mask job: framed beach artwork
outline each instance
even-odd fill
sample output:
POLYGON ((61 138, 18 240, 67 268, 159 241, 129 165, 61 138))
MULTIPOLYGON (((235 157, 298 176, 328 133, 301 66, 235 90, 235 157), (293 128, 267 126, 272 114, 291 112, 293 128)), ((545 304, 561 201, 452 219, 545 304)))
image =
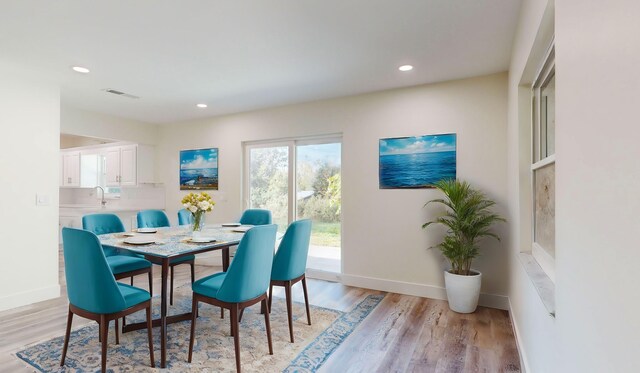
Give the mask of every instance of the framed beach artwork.
POLYGON ((211 148, 207 149, 185 150, 180 151, 180 190, 194 190, 209 189, 218 190, 218 148, 211 148))
POLYGON ((443 179, 456 179, 456 134, 439 134, 413 137, 388 138, 379 140, 379 189, 433 188, 434 183, 443 179))

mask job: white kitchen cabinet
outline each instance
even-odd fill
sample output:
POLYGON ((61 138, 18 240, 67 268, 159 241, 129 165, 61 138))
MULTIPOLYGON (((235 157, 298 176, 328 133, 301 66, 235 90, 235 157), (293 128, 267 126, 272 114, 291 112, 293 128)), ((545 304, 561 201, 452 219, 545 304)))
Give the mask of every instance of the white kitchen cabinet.
POLYGON ((61 186, 66 187, 80 187, 80 151, 71 151, 62 153, 61 168, 62 168, 61 175, 61 186))
POLYGON ((105 150, 106 168, 106 186, 110 187, 131 186, 146 183, 155 183, 154 166, 154 152, 153 147, 139 144, 135 145, 125 145, 114 147, 110 147, 105 150))

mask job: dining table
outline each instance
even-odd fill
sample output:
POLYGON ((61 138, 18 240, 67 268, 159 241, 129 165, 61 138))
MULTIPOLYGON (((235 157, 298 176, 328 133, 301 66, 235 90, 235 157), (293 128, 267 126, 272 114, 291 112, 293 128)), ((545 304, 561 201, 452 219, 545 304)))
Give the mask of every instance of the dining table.
MULTIPOLYGON (((222 262, 223 272, 228 270, 230 259, 230 247, 238 245, 245 231, 251 226, 232 227, 219 225, 209 225, 201 232, 197 236, 193 236, 190 226, 166 227, 122 233, 107 234, 99 236, 101 244, 141 255, 151 262, 161 266, 160 319, 153 319, 153 327, 159 326, 161 335, 161 368, 166 368, 167 325, 173 323, 192 319, 191 312, 168 316, 167 290, 167 281, 169 265, 172 261, 190 255, 219 250, 222 254, 222 262)), ((127 324, 123 323, 123 332, 142 329, 147 327, 145 322, 127 324)))

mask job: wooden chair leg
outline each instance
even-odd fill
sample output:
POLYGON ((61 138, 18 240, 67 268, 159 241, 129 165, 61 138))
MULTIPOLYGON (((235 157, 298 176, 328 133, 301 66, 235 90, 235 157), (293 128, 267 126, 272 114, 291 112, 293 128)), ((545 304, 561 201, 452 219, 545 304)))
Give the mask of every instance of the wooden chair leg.
POLYGON ((221 307, 220 310, 220 315, 221 319, 224 319, 224 308, 221 307))
POLYGON ((59 366, 64 366, 69 341, 72 322, 73 316, 73 314, 70 309, 68 312, 67 324, 64 342, 61 361, 59 366))
POLYGON ((149 347, 150 359, 151 367, 155 367, 154 354, 153 346, 152 327, 152 321, 151 306, 149 305, 150 306, 146 308, 146 318, 147 322, 148 338, 149 347))
POLYGON ((196 312, 198 307, 198 303, 196 299, 195 294, 193 294, 192 309, 192 318, 190 338, 189 347, 188 358, 188 362, 191 363, 192 359, 192 354, 194 342, 194 337, 196 325, 196 312))
MULTIPOLYGON (((269 312, 265 312, 264 315, 265 320, 265 324, 267 335, 269 351, 269 355, 273 355, 273 351, 271 333, 270 327, 269 312)), ((262 306, 266 308, 267 306, 267 300, 263 298, 262 302, 262 306)))
POLYGON ((119 321, 117 317, 114 321, 115 321, 114 330, 115 328, 115 335, 116 345, 119 345, 119 327, 118 329, 119 321))
POLYGON ((291 286, 292 286, 290 281, 287 281, 285 285, 286 304, 289 328, 290 336, 291 343, 294 343, 293 327, 292 322, 292 307, 291 290, 291 286))
POLYGON ((134 276, 131 276, 130 281, 130 285, 133 286, 134 282, 134 276))
POLYGON ((170 305, 173 305, 173 294, 174 276, 174 266, 171 266, 170 269, 171 274, 170 275, 171 278, 170 283, 170 305))
POLYGON ((238 311, 238 305, 234 304, 231 309, 231 320, 232 332, 234 339, 234 346, 235 350, 236 364, 237 372, 239 373, 241 372, 240 357, 240 349, 239 334, 238 311))
POLYGON ((307 315, 308 325, 311 325, 310 311, 308 297, 308 293, 306 283, 306 277, 305 275, 302 279, 302 283, 304 295, 306 310, 307 315))
POLYGON ((102 337, 101 348, 101 366, 102 372, 106 372, 107 349, 108 343, 108 322, 105 315, 101 315, 100 319, 101 339, 102 337))
POLYGON ((271 311, 272 303, 273 285, 274 284, 270 284, 269 288, 268 301, 268 309, 269 313, 271 311))
POLYGON ((239 324, 242 320, 244 311, 244 309, 243 307, 240 311, 239 316, 239 324))

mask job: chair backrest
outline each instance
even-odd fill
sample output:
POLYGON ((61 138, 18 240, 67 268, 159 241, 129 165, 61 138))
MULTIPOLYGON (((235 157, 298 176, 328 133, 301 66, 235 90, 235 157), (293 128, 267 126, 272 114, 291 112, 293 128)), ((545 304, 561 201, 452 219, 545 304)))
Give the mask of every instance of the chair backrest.
POLYGON ((108 265, 100 243, 96 235, 88 231, 66 227, 62 229, 65 272, 68 298, 70 303, 84 310, 95 313, 104 314, 118 312, 126 308, 125 301, 123 296, 108 265))
POLYGON ((276 280, 287 281, 297 278, 305 273, 310 239, 312 222, 308 219, 296 221, 289 225, 285 234, 274 257, 274 261, 270 279, 276 280))
POLYGON ((179 225, 188 225, 192 223, 193 217, 190 211, 189 211, 185 209, 182 209, 178 211, 178 221, 179 225))
POLYGON ((137 222, 138 228, 148 228, 169 227, 170 225, 169 219, 164 211, 160 210, 145 210, 137 213, 137 222))
POLYGON ((272 214, 270 210, 262 209, 246 209, 243 213, 239 221, 240 224, 249 225, 267 225, 272 224, 272 214))
POLYGON ((92 214, 88 215, 84 215, 82 219, 82 226, 84 230, 87 230, 97 235, 125 232, 125 228, 122 222, 118 216, 114 214, 92 214))
POLYGON ((265 293, 269 285, 276 237, 277 225, 264 225, 252 228, 245 233, 239 245, 234 258, 227 271, 226 277, 218 290, 216 298, 224 302, 237 303, 253 299, 265 293))

